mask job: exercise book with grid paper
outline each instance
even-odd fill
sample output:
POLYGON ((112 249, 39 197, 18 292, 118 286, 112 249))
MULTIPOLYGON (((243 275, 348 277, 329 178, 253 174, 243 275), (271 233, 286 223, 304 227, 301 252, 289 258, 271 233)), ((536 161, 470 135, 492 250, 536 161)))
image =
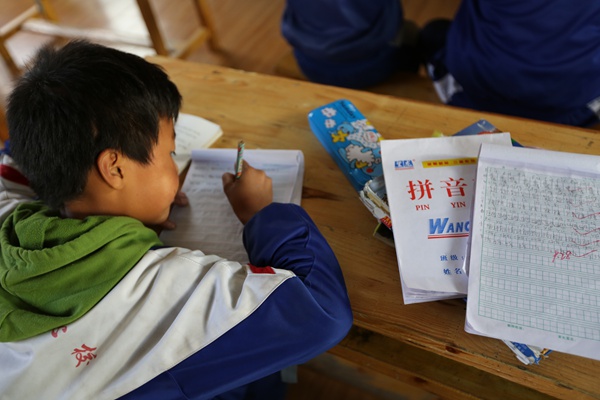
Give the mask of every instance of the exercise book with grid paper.
MULTIPOLYGON (((163 231, 160 236, 164 244, 200 250, 206 254, 214 254, 233 261, 248 262, 248 258, 242 239, 244 227, 234 214, 222 188, 222 175, 226 172, 233 173, 237 154, 236 149, 200 149, 191 151, 191 163, 182 188, 189 200, 189 207, 174 207, 170 217, 178 226, 173 230, 163 231)), ((245 149, 244 158, 252 167, 264 170, 272 180, 274 202, 300 204, 301 200, 304 171, 304 156, 300 150, 271 150, 245 149)))
POLYGON ((536 149, 501 146, 483 143, 478 162, 468 265, 468 292, 466 326, 467 332, 548 348, 563 352, 600 360, 600 157, 536 149))

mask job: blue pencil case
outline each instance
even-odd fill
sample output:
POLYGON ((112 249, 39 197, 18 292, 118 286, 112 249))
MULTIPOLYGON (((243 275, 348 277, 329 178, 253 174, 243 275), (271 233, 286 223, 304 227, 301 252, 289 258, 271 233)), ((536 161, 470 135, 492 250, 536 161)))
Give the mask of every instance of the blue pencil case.
POLYGON ((380 142, 382 138, 380 134, 356 107, 349 100, 341 99, 313 110, 308 115, 308 119, 311 130, 322 144, 357 191, 362 190, 368 181, 383 174, 381 158, 380 142))

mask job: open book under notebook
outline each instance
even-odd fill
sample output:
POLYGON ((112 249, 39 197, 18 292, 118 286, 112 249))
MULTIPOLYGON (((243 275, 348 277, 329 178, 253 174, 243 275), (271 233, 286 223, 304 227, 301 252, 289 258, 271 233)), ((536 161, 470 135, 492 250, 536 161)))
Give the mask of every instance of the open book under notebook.
POLYGON ((176 154, 174 158, 180 174, 190 162, 191 156, 192 149, 200 149, 209 148, 217 139, 221 137, 223 132, 219 125, 204 118, 194 115, 184 113, 180 113, 175 126, 176 140, 176 154))
MULTIPOLYGON (((222 184, 222 175, 226 172, 233 172, 236 156, 236 149, 204 149, 192 151, 192 161, 181 190, 187 194, 190 203, 188 207, 174 207, 170 218, 178 225, 175 230, 162 232, 160 236, 165 244, 199 250, 207 254, 215 254, 228 259, 245 263, 249 261, 242 242, 243 226, 235 215, 223 191, 222 184)), ((263 150, 245 149, 244 158, 253 167, 264 170, 272 178, 274 202, 293 203, 300 205, 304 172, 304 156, 300 150, 263 150)))

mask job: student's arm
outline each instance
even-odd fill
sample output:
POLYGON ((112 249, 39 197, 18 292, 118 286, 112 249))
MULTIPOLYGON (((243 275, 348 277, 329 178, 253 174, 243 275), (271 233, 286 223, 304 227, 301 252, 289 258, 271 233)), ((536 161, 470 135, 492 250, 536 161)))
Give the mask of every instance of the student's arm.
POLYGON ((296 205, 273 203, 257 213, 247 224, 244 231, 244 242, 252 264, 260 267, 269 266, 293 271, 297 276, 286 281, 249 317, 209 346, 198 353, 203 363, 208 363, 216 371, 228 371, 226 380, 220 373, 213 373, 207 388, 225 385, 230 389, 270 374, 290 365, 303 363, 334 346, 346 335, 352 324, 352 315, 345 285, 340 267, 333 252, 306 212, 296 205))
POLYGON ((272 181, 263 170, 252 168, 246 161, 242 161, 242 173, 238 180, 235 175, 229 173, 225 173, 222 178, 223 182, 223 189, 234 212, 240 221, 244 225, 259 211, 271 203, 273 199, 272 181))
POLYGON ((244 244, 248 253, 251 264, 261 267, 270 266, 292 271, 302 282, 308 292, 316 300, 326 313, 336 317, 340 304, 349 305, 347 295, 342 273, 334 253, 309 216, 301 207, 291 204, 274 204, 266 207, 247 224, 244 231, 244 244))
POLYGON ((29 186, 29 182, 21 173, 11 156, 7 145, 0 152, 0 221, 3 221, 8 214, 21 202, 34 200, 36 196, 29 186))
POLYGON ((297 275, 286 280, 248 317, 211 344, 152 381, 131 393, 124 398, 138 398, 157 390, 180 390, 190 397, 202 394, 202 398, 209 398, 267 376, 288 366, 303 363, 336 345, 347 333, 352 323, 352 315, 343 277, 335 255, 310 218, 301 208, 295 205, 274 203, 264 208, 250 219, 244 229, 244 239, 251 263, 259 268, 269 266, 293 271, 297 275))

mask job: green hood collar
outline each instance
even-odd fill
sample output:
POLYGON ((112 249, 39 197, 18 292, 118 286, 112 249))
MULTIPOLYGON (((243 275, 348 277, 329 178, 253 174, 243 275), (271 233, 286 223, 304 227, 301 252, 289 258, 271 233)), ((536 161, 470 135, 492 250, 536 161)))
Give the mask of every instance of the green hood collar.
POLYGON ((73 322, 82 316, 103 298, 128 272, 151 247, 161 244, 155 232, 143 225, 140 221, 127 217, 97 216, 88 217, 83 220, 64 218, 41 203, 21 203, 0 227, 0 341, 5 342, 26 339, 73 322))

